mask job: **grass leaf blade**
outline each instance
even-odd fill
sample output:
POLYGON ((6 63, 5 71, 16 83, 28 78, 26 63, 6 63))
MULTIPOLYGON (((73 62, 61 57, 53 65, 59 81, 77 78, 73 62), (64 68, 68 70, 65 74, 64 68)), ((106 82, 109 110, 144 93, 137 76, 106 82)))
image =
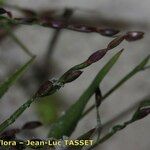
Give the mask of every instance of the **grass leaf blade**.
POLYGON ((103 96, 103 100, 107 97, 117 89, 124 83, 133 76, 140 71, 142 71, 148 62, 150 58, 150 55, 149 55, 138 65, 130 72, 123 78, 109 91, 103 96))
POLYGON ((0 85, 0 98, 2 98, 2 97, 13 84, 22 76, 25 71, 30 65, 33 61, 35 57, 34 57, 31 59, 25 64, 20 68, 13 74, 5 81, 0 85))
POLYGON ((62 136, 70 136, 73 131, 75 128, 77 124, 80 119, 86 105, 90 98, 95 92, 96 89, 99 85, 103 79, 107 74, 116 62, 121 54, 122 53, 122 49, 121 51, 114 55, 108 62, 99 72, 91 84, 87 89, 81 96, 78 101, 69 108, 64 115, 59 118, 51 127, 51 129, 49 133, 48 137, 52 137, 58 139, 62 138, 62 136))
MULTIPOLYGON (((114 86, 105 94, 104 95, 102 98, 102 102, 103 101, 109 96, 116 90, 121 86, 127 81, 135 75, 141 71, 143 71, 150 68, 148 67, 150 66, 145 66, 148 64, 150 57, 150 55, 149 55, 141 61, 140 64, 139 64, 131 71, 127 74, 114 86)), ((95 108, 95 104, 94 103, 91 107, 86 110, 82 116, 82 118, 90 112, 95 108)))

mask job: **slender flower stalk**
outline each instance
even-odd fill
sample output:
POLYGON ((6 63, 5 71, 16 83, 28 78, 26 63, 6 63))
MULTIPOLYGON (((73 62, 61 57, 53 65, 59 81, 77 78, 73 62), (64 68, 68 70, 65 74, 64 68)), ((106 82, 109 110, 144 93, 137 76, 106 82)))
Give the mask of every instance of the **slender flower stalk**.
POLYGON ((91 150, 98 145, 106 141, 119 131, 124 129, 125 128, 129 125, 135 122, 136 121, 137 121, 144 118, 150 114, 150 97, 148 97, 148 98, 140 103, 138 108, 133 115, 131 119, 127 121, 122 124, 116 125, 113 127, 111 129, 108 134, 107 134, 97 141, 89 148, 87 149, 90 150, 91 150))
MULTIPOLYGON (((33 25, 33 24, 56 29, 65 29, 72 30, 80 32, 89 33, 93 32, 101 34, 102 36, 113 37, 120 37, 116 35, 120 32, 120 31, 116 29, 109 28, 105 28, 98 26, 89 26, 85 24, 72 24, 68 22, 66 24, 66 20, 60 19, 55 19, 47 17, 40 17, 36 15, 34 18, 32 14, 31 16, 33 17, 21 18, 14 18, 2 16, 0 16, 0 22, 4 22, 9 24, 10 25, 17 25, 22 24, 29 25, 33 25)), ((121 37, 126 37, 124 38, 128 41, 135 41, 140 39, 143 38, 144 33, 140 31, 132 31, 128 32, 124 35, 121 37)))
POLYGON ((16 119, 29 107, 30 107, 31 103, 36 99, 31 99, 33 98, 30 99, 20 107, 7 119, 0 125, 0 133, 4 131, 8 126, 15 122, 16 119))
MULTIPOLYGON (((58 40, 62 30, 61 31, 61 27, 60 29, 56 29, 54 32, 52 37, 49 43, 47 52, 46 53, 46 58, 49 59, 51 54, 53 53, 55 46, 58 40)), ((66 8, 63 13, 61 18, 62 20, 63 21, 67 24, 72 15, 73 15, 74 11, 72 9, 68 9, 66 8)))
POLYGON ((29 57, 33 57, 36 55, 32 54, 32 53, 23 43, 11 30, 12 29, 8 26, 10 25, 4 24, 3 27, 10 36, 22 49, 29 57))
POLYGON ((95 92, 95 102, 96 112, 97 122, 97 126, 94 133, 93 134, 97 133, 97 142, 99 139, 101 134, 102 128, 101 116, 99 111, 99 107, 100 107, 102 100, 101 102, 102 98, 102 93, 99 87, 98 87, 95 92))
POLYGON ((0 21, 4 21, 11 25, 19 25, 23 24, 28 25, 40 25, 40 26, 52 28, 57 29, 66 29, 76 31, 78 32, 91 33, 93 32, 98 33, 104 36, 107 36, 112 37, 120 32, 119 30, 115 29, 99 27, 84 25, 86 24, 74 24, 68 23, 66 24, 64 20, 45 18, 41 18, 37 16, 36 17, 24 18, 14 18, 12 19, 7 17, 1 16, 0 21))
MULTIPOLYGON (((0 132, 1 132, 7 127, 13 123, 31 104, 42 96, 46 96, 50 95, 54 93, 67 83, 68 83, 68 75, 70 76, 69 78, 69 82, 71 82, 80 76, 81 72, 80 71, 80 69, 83 69, 87 67, 101 59, 105 56, 105 52, 108 52, 110 49, 115 47, 120 44, 122 40, 121 41, 117 38, 113 40, 108 44, 109 46, 105 49, 99 50, 95 52, 95 53, 90 56, 89 57, 87 60, 82 63, 75 66, 70 69, 65 73, 57 80, 53 80, 49 82, 50 83, 50 87, 48 83, 48 85, 47 84, 49 80, 42 84, 38 91, 26 102, 18 109, 5 121, 0 125, 0 132), (78 75, 76 75, 74 73, 71 75, 72 72, 77 72, 75 71, 80 72, 78 75)), ((140 66, 136 66, 138 67, 130 74, 122 80, 116 85, 114 89, 116 89, 129 78, 137 72, 143 69, 143 66, 141 69, 140 66)), ((144 63, 144 65, 146 64, 149 59, 149 56, 144 63)), ((105 98, 108 96, 104 95, 105 98)), ((91 110, 94 108, 90 108, 91 110)), ((111 94, 106 94, 109 95, 111 94)), ((110 91, 109 93, 111 93, 110 91)), ((83 115, 84 117, 84 114, 83 115)))
MULTIPOLYGON (((104 50, 98 50, 87 59, 87 60, 80 64, 76 65, 70 69, 59 78, 58 80, 54 79, 45 81, 39 88, 31 98, 20 107, 7 119, 0 125, 0 132, 1 132, 10 125, 15 122, 16 119, 35 101, 36 101, 41 97, 52 95, 54 93, 62 87, 67 83, 71 82, 75 80, 81 75, 82 71, 80 71, 80 70, 85 68, 96 62, 104 57, 106 55, 102 55, 104 50)), ((119 41, 118 46, 120 43, 119 41)))

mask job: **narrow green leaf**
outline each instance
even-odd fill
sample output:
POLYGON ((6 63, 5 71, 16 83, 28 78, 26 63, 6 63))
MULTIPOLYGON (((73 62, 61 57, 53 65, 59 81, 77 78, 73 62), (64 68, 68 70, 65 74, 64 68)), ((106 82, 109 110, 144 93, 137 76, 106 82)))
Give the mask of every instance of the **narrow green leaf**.
POLYGON ((144 68, 149 61, 150 57, 150 55, 149 55, 143 60, 142 61, 139 65, 138 65, 130 72, 123 78, 110 90, 104 95, 102 99, 103 99, 103 100, 107 97, 117 89, 124 83, 133 76, 140 71, 144 70, 144 68))
POLYGON ((35 58, 34 56, 32 59, 31 59, 25 64, 20 68, 13 74, 5 81, 0 85, 0 98, 2 98, 2 97, 13 84, 23 75, 27 68, 28 68, 35 58))
MULTIPOLYGON (((150 66, 145 66, 148 64, 150 57, 150 55, 149 55, 141 61, 140 64, 139 64, 131 71, 126 75, 114 86, 105 94, 104 95, 102 98, 102 102, 103 101, 115 91, 127 81, 131 78, 136 74, 141 71, 143 71, 150 68, 148 67, 150 66)), ((95 104, 94 104, 83 113, 82 118, 90 112, 95 108, 95 104)))
POLYGON ((73 131, 75 128, 77 124, 80 119, 84 109, 91 96, 94 94, 96 89, 99 85, 103 79, 107 74, 110 70, 114 64, 115 64, 122 52, 122 49, 121 51, 114 55, 108 62, 99 72, 91 84, 87 89, 81 96, 77 102, 70 107, 63 116, 61 116, 53 125, 52 123, 51 129, 49 133, 48 137, 52 137, 58 139, 62 138, 62 136, 70 136, 73 131))
POLYGON ((3 29, 7 30, 6 31, 14 41, 15 42, 16 42, 27 55, 31 57, 34 57, 36 55, 32 54, 32 53, 28 48, 27 46, 26 48, 26 45, 13 33, 12 29, 8 24, 4 23, 2 25, 3 29))

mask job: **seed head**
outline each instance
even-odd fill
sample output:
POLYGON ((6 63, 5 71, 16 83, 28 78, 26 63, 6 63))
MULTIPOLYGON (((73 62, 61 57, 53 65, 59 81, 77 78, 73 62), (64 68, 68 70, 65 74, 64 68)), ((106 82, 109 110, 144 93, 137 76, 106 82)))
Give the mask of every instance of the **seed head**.
POLYGON ((101 49, 103 50, 99 50, 94 53, 87 59, 86 63, 90 64, 94 63, 98 61, 102 58, 103 58, 106 53, 107 53, 107 49, 101 49))
POLYGON ((129 31, 131 32, 127 32, 125 36, 125 39, 128 41, 134 41, 142 39, 144 35, 144 32, 136 31, 129 31))
POLYGON ((41 97, 46 96, 50 93, 48 92, 51 91, 53 87, 53 83, 50 81, 48 80, 46 81, 42 84, 38 90, 35 95, 35 97, 41 97))
POLYGON ((67 26, 67 29, 73 30, 81 32, 88 32, 86 33, 91 32, 95 31, 93 27, 83 25, 77 24, 71 24, 67 26))
POLYGON ((67 83, 71 82, 75 80, 81 75, 83 71, 77 70, 69 72, 63 77, 63 82, 66 83, 67 83))
POLYGON ((107 49, 109 50, 114 48, 120 44, 124 39, 124 36, 120 36, 122 37, 118 37, 113 40, 108 44, 107 49))
POLYGON ((46 18, 44 19, 42 19, 41 22, 42 25, 47 27, 51 27, 57 29, 65 28, 65 26, 66 26, 64 21, 58 20, 50 20, 46 18))
POLYGON ((102 35, 106 36, 111 37, 119 33, 121 31, 114 29, 108 28, 106 29, 100 29, 98 32, 102 35))

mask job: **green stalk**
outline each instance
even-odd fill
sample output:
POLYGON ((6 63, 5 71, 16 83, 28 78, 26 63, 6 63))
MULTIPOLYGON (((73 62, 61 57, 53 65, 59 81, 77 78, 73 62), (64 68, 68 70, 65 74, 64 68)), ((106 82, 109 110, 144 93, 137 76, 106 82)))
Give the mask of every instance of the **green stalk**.
POLYGON ((32 98, 30 99, 25 103, 18 109, 6 120, 0 125, 0 133, 10 125, 15 122, 16 119, 29 107, 30 107, 31 104, 35 99, 32 98))
MULTIPOLYGON (((102 98, 102 102, 103 101, 109 96, 116 90, 121 86, 128 80, 133 76, 138 73, 138 72, 143 71, 150 68, 149 67, 148 65, 146 68, 146 64, 149 62, 150 56, 150 55, 148 56, 138 65, 130 72, 126 75, 113 87, 105 94, 104 95, 102 98)), ((83 118, 85 116, 95 108, 95 104, 94 104, 84 112, 81 118, 83 118)))
POLYGON ((4 27, 5 29, 13 40, 17 43, 28 56, 32 57, 36 56, 30 52, 30 51, 23 43, 11 30, 11 28, 7 25, 5 23, 4 27))

